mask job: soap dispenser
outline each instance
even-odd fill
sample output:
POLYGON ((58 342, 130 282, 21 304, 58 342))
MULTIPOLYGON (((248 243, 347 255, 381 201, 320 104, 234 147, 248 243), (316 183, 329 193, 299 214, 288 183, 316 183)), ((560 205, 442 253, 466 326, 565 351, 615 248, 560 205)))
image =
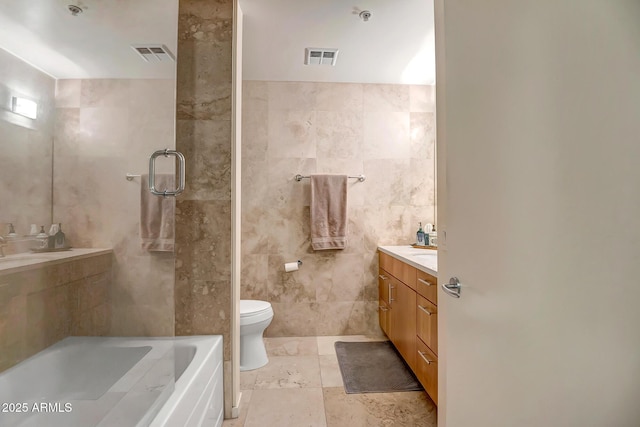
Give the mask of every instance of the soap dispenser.
POLYGON ((425 244, 425 234, 422 228, 422 225, 420 221, 419 223, 419 228, 416 234, 417 242, 415 243, 419 246, 424 246, 425 244))

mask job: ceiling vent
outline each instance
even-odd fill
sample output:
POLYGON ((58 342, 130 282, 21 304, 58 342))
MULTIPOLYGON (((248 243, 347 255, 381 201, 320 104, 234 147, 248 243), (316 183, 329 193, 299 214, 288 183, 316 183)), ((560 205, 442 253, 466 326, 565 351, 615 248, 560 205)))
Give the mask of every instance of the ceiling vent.
POLYGON ((176 61, 174 56, 165 45, 155 44, 140 45, 136 44, 131 46, 142 58, 145 62, 159 62, 176 61))
POLYGON ((338 49, 322 48, 305 48, 305 65, 330 65, 335 66, 338 54, 338 49))

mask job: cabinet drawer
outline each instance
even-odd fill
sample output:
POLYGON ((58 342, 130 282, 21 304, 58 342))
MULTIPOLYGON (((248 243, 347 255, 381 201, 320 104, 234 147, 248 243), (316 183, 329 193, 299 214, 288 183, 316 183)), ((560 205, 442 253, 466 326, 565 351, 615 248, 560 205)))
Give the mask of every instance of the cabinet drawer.
POLYGON ((382 252, 379 252, 379 264, 380 268, 388 272, 393 276, 414 290, 416 289, 416 275, 417 269, 406 263, 400 260, 382 252))
POLYGON ((433 303, 437 305, 437 278, 429 274, 419 270, 417 270, 416 285, 416 291, 421 295, 433 303))
POLYGON ((438 351, 437 346, 437 307, 426 299, 418 295, 417 298, 417 308, 416 312, 417 318, 417 335, 437 356, 438 351))
POLYGON ((416 368, 415 372, 418 379, 436 405, 437 405, 438 401, 437 395, 438 391, 438 357, 418 338, 416 341, 416 368))

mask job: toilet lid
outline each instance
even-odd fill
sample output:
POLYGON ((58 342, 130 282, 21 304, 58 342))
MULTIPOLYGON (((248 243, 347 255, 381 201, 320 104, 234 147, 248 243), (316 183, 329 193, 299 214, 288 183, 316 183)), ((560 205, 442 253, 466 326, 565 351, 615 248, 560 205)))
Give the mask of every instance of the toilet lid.
POLYGON ((263 311, 268 309, 272 306, 269 302, 257 300, 240 300, 240 316, 252 314, 263 311))

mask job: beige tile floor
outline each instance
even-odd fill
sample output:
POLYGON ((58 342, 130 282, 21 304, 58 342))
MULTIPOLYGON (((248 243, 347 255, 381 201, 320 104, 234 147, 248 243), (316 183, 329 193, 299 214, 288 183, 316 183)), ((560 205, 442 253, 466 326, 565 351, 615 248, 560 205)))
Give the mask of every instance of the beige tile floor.
POLYGON ((321 337, 264 338, 269 360, 266 366, 253 371, 241 372, 240 385, 242 393, 239 418, 224 421, 223 427, 300 427, 304 426, 351 427, 401 426, 415 426, 434 427, 438 424, 436 407, 425 392, 410 392, 349 394, 345 393, 334 347, 334 341, 363 341, 374 340, 363 336, 321 337))

